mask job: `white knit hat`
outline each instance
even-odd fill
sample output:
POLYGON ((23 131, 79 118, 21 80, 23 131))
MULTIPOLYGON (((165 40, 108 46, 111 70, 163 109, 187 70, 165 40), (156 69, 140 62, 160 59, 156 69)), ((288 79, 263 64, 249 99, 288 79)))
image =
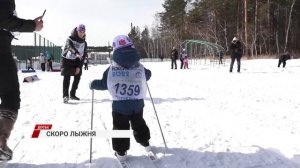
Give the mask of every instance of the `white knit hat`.
POLYGON ((116 36, 113 40, 113 49, 116 50, 124 47, 131 46, 132 46, 133 49, 134 47, 132 40, 127 36, 125 35, 120 35, 116 36))
POLYGON ((234 37, 232 41, 238 41, 238 38, 236 37, 234 37))

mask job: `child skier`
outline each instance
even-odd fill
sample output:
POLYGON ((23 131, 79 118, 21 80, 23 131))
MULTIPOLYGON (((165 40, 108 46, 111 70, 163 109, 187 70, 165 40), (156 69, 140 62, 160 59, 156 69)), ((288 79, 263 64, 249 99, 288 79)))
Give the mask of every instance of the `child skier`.
POLYGON ((184 66, 183 64, 184 68, 185 69, 189 69, 188 64, 188 56, 186 54, 183 60, 183 62, 184 66))
MULTIPOLYGON (((98 80, 93 80, 90 84, 90 89, 103 90, 108 90, 111 95, 113 100, 112 107, 113 126, 113 130, 129 130, 131 125, 135 140, 143 146, 144 146, 148 153, 151 149, 149 143, 150 135, 150 131, 143 117, 144 97, 145 99, 147 88, 146 81, 150 79, 151 75, 151 71, 145 68, 139 61, 139 57, 138 53, 129 37, 125 35, 119 35, 113 39, 113 60, 111 66, 107 68, 103 75, 102 79, 98 80)), ((116 157, 121 161, 126 160, 126 155, 130 145, 130 138, 112 138, 112 144, 116 157)))

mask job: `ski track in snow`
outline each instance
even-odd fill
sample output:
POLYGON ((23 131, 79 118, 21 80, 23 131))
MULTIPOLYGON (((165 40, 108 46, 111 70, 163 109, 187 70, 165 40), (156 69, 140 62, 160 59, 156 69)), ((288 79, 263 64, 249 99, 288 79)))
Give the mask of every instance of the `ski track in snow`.
MULTIPOLYGON (((167 151, 164 146, 149 95, 145 100, 144 117, 151 131, 151 143, 161 159, 154 163, 157 168, 300 168, 300 115, 299 111, 300 85, 300 59, 289 60, 285 69, 277 67, 277 59, 262 59, 260 60, 242 60, 242 68, 241 73, 228 73, 229 65, 228 59, 225 66, 212 65, 201 62, 192 61, 189 70, 170 70, 170 62, 144 62, 145 67, 152 71, 152 77, 148 83, 169 149, 167 151)), ((8 163, 7 168, 78 168, 89 167, 89 138, 42 138, 32 139, 31 137, 35 124, 53 124, 52 130, 90 130, 92 92, 88 87, 90 80, 102 78, 102 73, 109 65, 91 66, 88 71, 84 71, 82 76, 77 94, 81 101, 72 101, 68 104, 64 104, 62 98, 62 77, 59 72, 45 72, 37 71, 37 75, 41 80, 31 83, 22 83, 24 77, 33 74, 25 74, 19 73, 22 100, 17 122, 9 140, 9 146, 13 147, 20 141, 14 153, 13 160, 8 163)), ((107 91, 95 91, 94 110, 94 130, 112 130, 111 101, 107 91)), ((103 138, 93 138, 93 163, 90 167, 119 168, 120 166, 113 154, 111 139, 103 138)), ((143 160, 142 147, 131 137, 131 146, 128 152, 134 163, 140 168, 147 167, 148 160, 143 160)))

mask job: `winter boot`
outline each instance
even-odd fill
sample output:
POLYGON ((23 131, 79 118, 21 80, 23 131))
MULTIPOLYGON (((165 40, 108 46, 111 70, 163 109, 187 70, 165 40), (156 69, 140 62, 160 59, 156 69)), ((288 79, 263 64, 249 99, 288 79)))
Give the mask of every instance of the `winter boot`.
POLYGON ((69 99, 68 95, 67 97, 66 95, 63 99, 64 104, 65 103, 68 103, 69 99))
POLYGON ((4 161, 11 160, 12 158, 12 151, 7 145, 7 140, 9 137, 14 125, 16 118, 16 117, 15 113, 8 111, 4 110, 0 110, 0 161, 4 161))
POLYGON ((70 95, 70 99, 73 100, 79 100, 81 99, 75 96, 76 95, 76 91, 75 90, 71 90, 70 95))

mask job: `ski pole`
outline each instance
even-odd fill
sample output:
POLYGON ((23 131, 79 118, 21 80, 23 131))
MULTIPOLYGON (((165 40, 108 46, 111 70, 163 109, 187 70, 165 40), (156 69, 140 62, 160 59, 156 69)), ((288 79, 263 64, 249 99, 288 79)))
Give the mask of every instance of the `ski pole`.
MULTIPOLYGON (((93 117, 94 103, 94 90, 92 90, 92 101, 91 116, 91 130, 93 130, 93 117)), ((92 138, 90 138, 90 165, 92 162, 92 138)))
POLYGON ((166 149, 168 149, 164 136, 160 123, 156 110, 152 96, 147 82, 146 82, 149 94, 153 107, 156 117, 160 130, 164 144, 166 149))

